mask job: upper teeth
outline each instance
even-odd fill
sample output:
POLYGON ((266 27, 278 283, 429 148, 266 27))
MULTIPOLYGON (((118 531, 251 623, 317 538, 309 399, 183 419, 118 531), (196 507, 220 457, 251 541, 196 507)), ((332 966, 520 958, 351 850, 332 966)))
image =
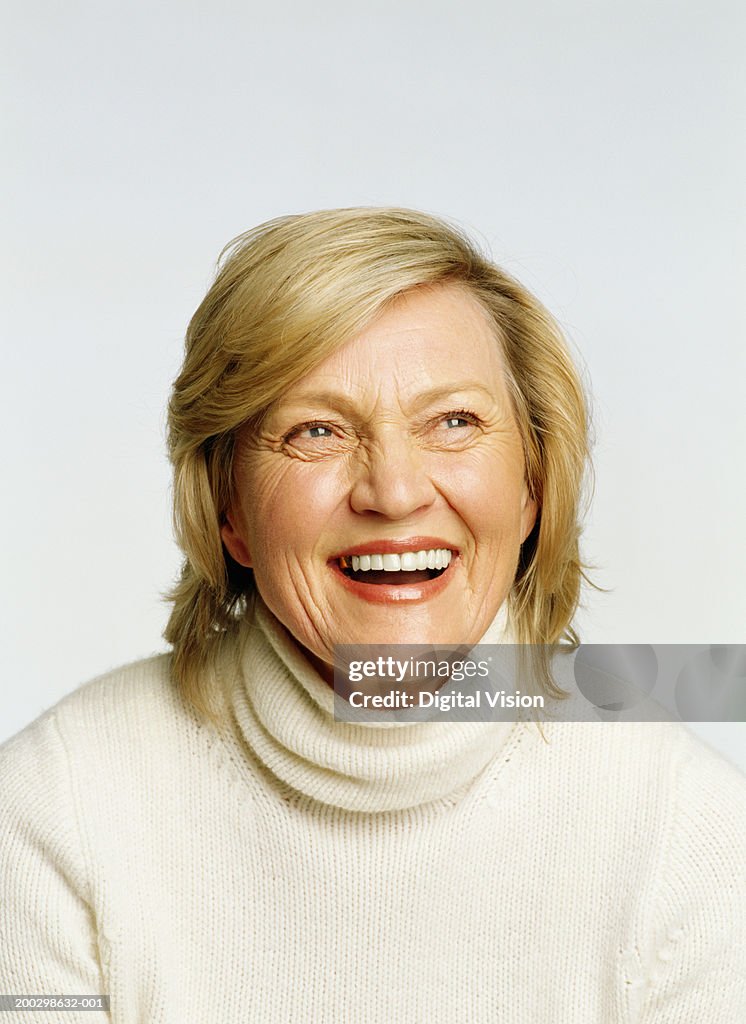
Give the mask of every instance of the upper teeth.
POLYGON ((389 571, 411 571, 429 569, 445 569, 451 561, 452 553, 449 549, 429 549, 398 554, 389 553, 343 556, 340 560, 342 568, 350 568, 354 571, 380 570, 389 571))

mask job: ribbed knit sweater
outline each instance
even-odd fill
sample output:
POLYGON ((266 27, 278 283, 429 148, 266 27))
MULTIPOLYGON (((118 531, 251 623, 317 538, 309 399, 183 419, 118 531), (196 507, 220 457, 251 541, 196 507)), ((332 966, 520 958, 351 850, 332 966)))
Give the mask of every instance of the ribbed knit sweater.
POLYGON ((270 613, 259 603, 255 615, 226 647, 215 682, 225 700, 225 728, 217 730, 192 715, 171 681, 168 655, 136 663, 80 687, 0 748, 0 993, 110 994, 110 1012, 11 1012, 7 1020, 135 1024, 341 1022, 352 1024, 525 1024, 686 1024, 743 1024, 746 1019, 746 780, 680 725, 665 723, 528 723, 430 723, 377 727, 333 721, 331 692, 270 613))

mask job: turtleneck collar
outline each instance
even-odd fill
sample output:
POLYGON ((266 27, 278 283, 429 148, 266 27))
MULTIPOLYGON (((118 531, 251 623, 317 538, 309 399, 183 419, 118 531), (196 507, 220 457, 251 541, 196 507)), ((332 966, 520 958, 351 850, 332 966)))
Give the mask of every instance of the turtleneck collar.
MULTIPOLYGON (((230 696, 232 710, 244 741, 272 774, 293 789, 321 803, 352 811, 373 812, 400 810, 452 797, 475 779, 500 750, 514 724, 509 722, 424 722, 373 726, 334 720, 334 691, 317 673, 290 635, 257 596, 253 612, 247 619, 239 638, 238 663, 230 696)), ((502 609, 480 642, 497 643, 508 641, 505 615, 502 609)))

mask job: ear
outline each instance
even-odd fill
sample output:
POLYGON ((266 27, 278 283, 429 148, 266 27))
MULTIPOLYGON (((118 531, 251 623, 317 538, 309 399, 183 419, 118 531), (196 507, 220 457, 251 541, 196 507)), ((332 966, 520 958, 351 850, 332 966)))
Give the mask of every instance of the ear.
POLYGON ((236 527, 232 513, 226 513, 225 522, 220 529, 221 537, 226 549, 233 559, 239 564, 252 569, 252 559, 247 545, 242 533, 236 527))
POLYGON ((524 493, 521 512, 521 545, 527 539, 534 527, 538 513, 539 506, 537 500, 531 497, 527 486, 524 486, 524 493))

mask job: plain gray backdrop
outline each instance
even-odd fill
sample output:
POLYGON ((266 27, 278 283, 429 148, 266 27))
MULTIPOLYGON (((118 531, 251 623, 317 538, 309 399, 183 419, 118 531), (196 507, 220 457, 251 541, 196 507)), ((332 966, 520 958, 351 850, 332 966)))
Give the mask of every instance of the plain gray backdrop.
MULTIPOLYGON (((744 322, 744 114, 743 5, 735 2, 467 2, 296 3, 50 3, 7 4, 4 35, 4 325, 3 678, 0 739, 7 738, 83 681, 119 664, 161 649, 167 609, 161 598, 180 562, 171 538, 169 472, 164 452, 164 408, 179 363, 185 325, 210 281, 219 249, 235 234, 271 216, 331 206, 402 204, 454 218, 471 231, 556 314, 582 362, 594 395, 596 492, 585 535, 585 551, 608 595, 589 592, 579 622, 587 642, 730 643, 746 641, 744 322)), ((745 767, 744 725, 709 725, 701 733, 745 767)))

